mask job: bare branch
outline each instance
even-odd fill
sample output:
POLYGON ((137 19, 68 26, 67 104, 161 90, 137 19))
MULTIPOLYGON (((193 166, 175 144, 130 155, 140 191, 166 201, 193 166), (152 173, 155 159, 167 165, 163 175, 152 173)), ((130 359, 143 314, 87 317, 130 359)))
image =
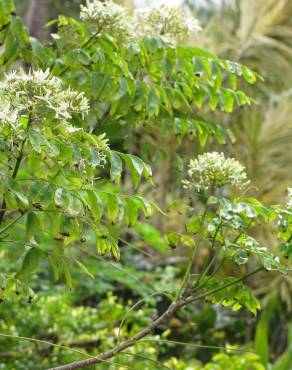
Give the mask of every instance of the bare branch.
POLYGON ((151 323, 145 328, 137 334, 130 339, 123 342, 112 349, 101 354, 93 358, 73 362, 69 364, 48 369, 49 370, 72 370, 77 369, 84 368, 91 365, 96 364, 109 359, 115 356, 119 353, 132 346, 155 330, 158 327, 162 324, 168 321, 178 310, 186 305, 195 301, 201 300, 211 294, 216 293, 240 282, 257 273, 264 268, 260 267, 249 273, 229 283, 225 284, 210 291, 206 292, 194 297, 190 296, 186 297, 181 297, 170 305, 166 311, 159 317, 151 323))

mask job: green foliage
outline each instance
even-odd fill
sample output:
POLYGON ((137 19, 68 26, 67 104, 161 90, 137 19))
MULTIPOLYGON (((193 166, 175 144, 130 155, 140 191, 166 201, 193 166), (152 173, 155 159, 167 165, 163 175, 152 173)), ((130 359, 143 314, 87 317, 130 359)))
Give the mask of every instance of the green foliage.
MULTIPOLYGON (((207 295, 206 300, 208 300, 215 304, 222 304, 226 307, 231 306, 234 311, 239 310, 243 306, 245 307, 255 315, 260 308, 260 303, 254 296, 249 288, 240 283, 232 285, 221 291, 213 293, 207 295)), ((218 288, 223 285, 230 284, 236 281, 236 278, 230 277, 221 278, 215 277, 211 278, 206 278, 206 282, 203 278, 202 281, 202 287, 206 292, 210 291, 213 292, 214 288, 218 288)))
MULTIPOLYGON (((244 167, 234 160, 215 153, 213 166, 201 156, 203 162, 194 170, 202 174, 202 185, 194 178, 194 187, 184 180, 185 192, 177 175, 171 198, 175 199, 182 220, 181 225, 171 225, 169 214, 165 212, 169 177, 160 182, 159 164, 165 159, 177 162, 178 170, 184 172, 185 157, 175 149, 189 146, 202 148, 213 143, 222 144, 235 140, 229 126, 208 118, 215 111, 228 113, 255 102, 244 90, 261 77, 246 66, 224 59, 197 47, 177 46, 165 38, 163 33, 130 38, 119 31, 134 19, 120 6, 112 3, 112 12, 102 22, 82 16, 82 20, 61 16, 50 24, 57 28, 49 43, 45 45, 30 37, 20 18, 14 16, 13 2, 0 0, 0 63, 6 70, 16 60, 32 67, 30 72, 19 70, 5 74, 0 85, 0 200, 0 248, 4 263, 0 279, 2 300, 17 302, 20 312, 16 308, 11 312, 8 325, 1 323, 3 330, 14 328, 12 335, 17 336, 16 326, 21 326, 25 337, 36 336, 61 343, 44 355, 25 347, 29 354, 26 366, 43 368, 74 360, 77 354, 67 353, 63 345, 79 346, 72 339, 87 340, 84 330, 100 344, 98 353, 113 348, 119 331, 122 339, 131 337, 150 322, 146 315, 161 313, 157 303, 168 305, 184 297, 189 305, 200 299, 238 311, 242 306, 255 315, 260 306, 259 302, 243 281, 247 276, 243 272, 246 266, 256 265, 257 270, 275 270, 286 273, 288 263, 284 257, 291 254, 291 210, 285 206, 265 206, 255 198, 233 195, 248 184, 244 167), (115 289, 117 281, 130 297, 123 302, 109 294, 97 304, 95 300, 88 306, 75 304, 63 293, 52 298, 43 294, 30 308, 22 303, 22 298, 30 304, 36 296, 33 290, 42 292, 41 276, 66 285, 72 291, 85 284, 94 297, 115 289), (187 247, 190 254, 185 271, 169 266, 163 269, 155 265, 158 256, 165 255, 165 261, 173 248, 187 247), (254 230, 265 222, 282 242, 281 253, 271 253, 254 234, 254 230), (131 254, 130 247, 143 253, 143 259, 131 254), (222 274, 227 262, 235 270, 222 274), (22 317, 35 323, 26 329, 22 317), (108 262, 107 268, 97 265, 96 260, 108 262), (156 184, 161 191, 163 200, 157 199, 156 184), (133 310, 142 303, 146 306, 140 310, 133 310), (47 325, 51 320, 55 325, 48 330, 47 325), (132 298, 139 298, 133 307, 132 298), (207 251, 202 261, 201 251, 207 251)), ((123 352, 115 359, 125 365, 134 364, 136 369, 154 369, 173 365, 178 369, 189 368, 168 354, 161 365, 158 350, 154 345, 144 346, 142 342, 130 349, 131 360, 123 352), (148 368, 142 363, 143 356, 152 356, 148 368)), ((267 354, 234 356, 216 354, 205 369, 262 369, 268 362, 267 354)), ((87 342, 85 349, 90 356, 98 354, 87 342)), ((103 9, 112 2, 94 4, 103 9)), ((166 339, 171 333, 163 327, 163 335, 166 339)), ((4 365, 12 369, 8 358, 4 365)), ((192 177, 192 161, 188 173, 192 177)), ((17 360, 16 365, 21 369, 22 363, 17 360)), ((112 368, 102 363, 100 368, 112 368)))
MULTIPOLYGON (((65 275, 69 286, 71 286, 70 270, 64 257, 63 247, 82 239, 85 225, 95 232, 98 253, 111 253, 119 259, 118 243, 120 226, 125 222, 131 226, 137 221, 141 209, 147 218, 152 214, 154 205, 137 194, 125 195, 106 190, 108 186, 103 179, 99 179, 98 168, 102 168, 107 157, 110 164, 110 179, 119 184, 123 171, 123 162, 137 187, 142 177, 151 183, 151 167, 136 155, 110 150, 103 135, 95 135, 100 125, 127 124, 134 127, 143 122, 146 130, 162 131, 164 136, 175 135, 180 141, 189 131, 198 136, 202 146, 212 134, 223 143, 225 134, 218 125, 206 122, 201 118, 192 118, 191 111, 195 105, 200 106, 207 97, 213 110, 218 103, 221 110, 231 111, 234 99, 240 105, 252 102, 242 91, 222 86, 222 72, 243 77, 248 83, 253 83, 256 77, 248 68, 232 62, 218 59, 215 55, 200 49, 180 47, 174 48, 158 37, 148 38, 121 47, 116 41, 101 29, 97 35, 92 26, 61 16, 58 20, 59 34, 54 35, 55 43, 53 48, 42 45, 38 40, 26 38, 26 42, 31 44, 29 60, 34 68, 52 68, 52 75, 59 75, 75 89, 85 95, 78 95, 61 86, 56 78, 39 72, 31 75, 32 93, 37 97, 38 80, 48 84, 47 89, 55 89, 51 94, 51 103, 41 100, 30 103, 29 108, 15 107, 22 116, 20 124, 11 126, 16 118, 11 110, 11 118, 2 129, 2 137, 5 143, 3 157, 2 176, 5 180, 1 187, 1 193, 4 197, 4 227, 0 232, 2 236, 9 226, 8 211, 19 211, 26 224, 26 242, 34 244, 25 255, 25 265, 34 267, 30 271, 36 270, 39 259, 48 256, 57 276, 65 275), (90 113, 87 120, 83 121, 75 114, 70 124, 71 113, 64 110, 54 93, 65 97, 68 93, 68 99, 80 99, 82 106, 71 109, 82 112, 83 118, 86 107, 85 97, 92 99, 90 113), (39 231, 59 245, 54 252, 43 248, 39 231), (60 116, 68 121, 65 127, 61 125, 52 126, 52 121, 60 116), (45 115, 41 126, 38 122, 40 115, 45 115), (5 151, 12 151, 12 156, 5 155, 5 151), (13 145, 7 138, 13 136, 13 145)), ((7 79, 7 87, 13 79, 16 91, 20 88, 25 90, 30 88, 24 77, 13 75, 7 79)), ((21 20, 8 19, 11 29, 20 32, 21 20)), ((15 50, 11 61, 23 53, 20 44, 15 50)), ((22 266, 17 278, 26 276, 29 270, 22 266)), ((7 104, 12 104, 14 98, 11 90, 7 95, 7 104)), ((3 62, 8 66, 7 58, 3 56, 3 62)), ((184 242, 191 243, 184 235, 184 242)))
POLYGON ((269 346, 268 329, 269 323, 273 314, 273 312, 275 308, 275 302, 276 304, 275 300, 269 307, 268 306, 264 312, 263 312, 259 321, 256 328, 255 341, 255 349, 258 354, 260 357, 262 364, 266 367, 267 367, 269 360, 269 346))
POLYGON ((213 362, 207 365, 202 369, 210 370, 214 368, 219 370, 229 368, 227 369, 242 370, 246 369, 259 370, 263 370, 265 369, 260 363, 257 355, 253 354, 236 355, 230 356, 223 354, 218 354, 213 357, 213 362))
MULTIPOLYGON (((9 329, 15 326, 22 330, 22 335, 26 337, 38 337, 45 341, 50 342, 55 339, 64 347, 54 347, 46 344, 36 343, 38 349, 36 350, 35 343, 27 341, 19 341, 16 347, 13 338, 0 337, 1 347, 5 346, 6 350, 14 352, 25 353, 26 362, 24 363, 21 357, 16 355, 14 363, 10 362, 9 356, 1 359, 1 363, 8 369, 13 369, 16 365, 18 369, 25 369, 29 366, 35 369, 42 369, 49 366, 56 366, 60 363, 60 359, 65 362, 74 360, 77 356, 81 356, 78 352, 83 352, 82 347, 90 343, 98 345, 100 350, 105 350, 110 348, 115 338, 115 328, 111 323, 121 320, 124 314, 125 307, 114 296, 108 295, 106 300, 103 301, 95 307, 74 306, 72 295, 70 296, 63 291, 56 295, 41 296, 33 306, 19 306, 8 313, 5 320, 0 320, 1 332, 5 332, 9 329), (77 352, 66 351, 66 347, 75 347, 77 352), (29 327, 25 326, 27 321, 31 323, 29 327), (48 352, 45 356, 43 351, 48 352)), ((147 320, 144 316, 155 312, 151 307, 142 311, 134 312, 130 313, 127 318, 128 322, 133 324, 132 329, 128 332, 122 330, 121 335, 131 335, 136 332, 139 328, 147 324, 147 320)), ((137 353, 143 354, 151 351, 152 345, 144 351, 142 347, 137 349, 137 353)), ((18 335, 18 330, 11 330, 10 335, 18 335)), ((2 312, 6 311, 4 304, 1 308, 2 312)), ((103 369, 107 368, 105 363, 103 369)))

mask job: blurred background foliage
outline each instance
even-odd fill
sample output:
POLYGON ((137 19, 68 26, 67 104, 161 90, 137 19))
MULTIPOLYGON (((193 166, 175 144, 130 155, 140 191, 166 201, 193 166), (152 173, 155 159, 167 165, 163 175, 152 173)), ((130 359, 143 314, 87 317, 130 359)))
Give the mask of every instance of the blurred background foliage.
MULTIPOLYGON (((82 357, 81 351, 93 356, 113 346, 119 323, 125 315, 125 306, 130 307, 136 302, 141 302, 134 310, 127 311, 126 319, 120 333, 123 338, 130 336, 144 326, 168 305, 168 297, 162 294, 154 300, 151 293, 171 289, 171 282, 178 275, 186 258, 181 250, 174 250, 171 255, 164 253, 166 247, 160 234, 171 228, 181 231, 186 211, 172 201, 181 195, 177 184, 183 170, 183 158, 200 151, 200 146, 194 141, 176 142, 171 138, 166 140, 161 136, 159 150, 153 171, 157 187, 155 198, 162 207, 169 210, 168 218, 153 223, 153 228, 141 222, 135 227, 140 239, 131 249, 126 240, 122 248, 122 264, 108 261, 97 255, 85 256, 89 270, 96 277, 93 281, 76 269, 73 274, 77 284, 74 292, 68 292, 66 288, 51 283, 51 278, 45 264, 33 283, 37 292, 40 287, 43 292, 32 305, 22 303, 14 304, 5 301, 0 307, 0 332, 56 343, 61 347, 54 347, 48 344, 0 336, 0 369, 42 369, 82 357), (80 353, 68 351, 65 347, 73 348, 80 353)), ((288 0, 262 0, 206 1, 187 0, 179 2, 189 12, 193 12, 200 20, 203 30, 195 40, 185 40, 186 43, 205 48, 224 58, 241 62, 261 74, 265 81, 252 86, 249 92, 257 101, 257 105, 242 110, 238 108, 228 115, 206 112, 213 119, 232 129, 236 140, 234 144, 228 143, 219 147, 215 144, 207 144, 207 148, 222 150, 234 156, 246 165, 254 194, 266 204, 274 204, 284 199, 286 188, 292 184, 292 73, 292 2, 288 0)), ((96 367, 103 369, 152 369, 167 368, 181 370, 213 369, 248 370, 253 369, 290 370, 292 365, 291 313, 292 309, 292 277, 269 274, 262 278, 256 277, 252 283, 264 307, 263 313, 257 318, 244 310, 238 312, 207 304, 185 309, 171 320, 170 328, 165 327, 159 332, 115 359, 116 364, 105 363, 96 367), (236 352, 237 346, 246 351, 236 352), (254 347, 257 353, 247 351, 254 347), (197 343, 190 346, 185 343, 197 343)), ((17 0, 17 14, 24 17, 31 35, 44 41, 49 39, 49 34, 55 29, 42 26, 59 14, 77 17, 81 0, 17 0)), ((147 138, 140 131, 131 149, 146 159, 153 147, 151 136, 146 132, 147 138)), ((267 245, 273 248, 274 242, 270 234, 263 234, 267 245)), ((126 4, 130 9, 135 7, 135 3, 127 0, 126 4)))

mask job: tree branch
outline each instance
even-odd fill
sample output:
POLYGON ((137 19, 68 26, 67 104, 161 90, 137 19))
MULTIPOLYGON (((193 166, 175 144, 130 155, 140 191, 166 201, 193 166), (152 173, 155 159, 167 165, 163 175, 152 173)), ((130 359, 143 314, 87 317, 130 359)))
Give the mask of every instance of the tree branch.
POLYGON ((160 317, 155 320, 148 326, 141 331, 130 339, 123 342, 119 345, 110 350, 103 353, 96 357, 78 361, 73 362, 69 364, 48 369, 49 370, 70 370, 83 368, 91 365, 96 364, 113 357, 119 353, 132 346, 139 341, 149 334, 155 329, 163 323, 169 320, 178 309, 182 307, 186 304, 186 298, 182 298, 177 301, 171 304, 168 308, 160 317))
POLYGON ((159 326, 167 321, 181 308, 190 303, 203 299, 209 295, 218 292, 238 283, 257 273, 264 268, 260 267, 255 270, 231 282, 207 292, 201 294, 195 297, 190 296, 186 297, 181 297, 176 301, 172 303, 164 313, 145 328, 137 334, 130 339, 123 342, 112 349, 101 354, 93 358, 73 362, 69 364, 48 369, 49 370, 72 370, 77 369, 84 368, 88 366, 96 364, 109 359, 120 353, 126 349, 132 346, 155 330, 159 326))

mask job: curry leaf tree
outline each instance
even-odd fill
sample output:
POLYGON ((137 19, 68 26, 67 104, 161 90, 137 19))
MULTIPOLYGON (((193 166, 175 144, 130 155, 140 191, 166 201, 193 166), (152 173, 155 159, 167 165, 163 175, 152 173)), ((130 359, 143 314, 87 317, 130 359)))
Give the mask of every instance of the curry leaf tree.
MULTIPOLYGON (((49 262, 56 280, 63 279, 72 290, 71 263, 76 264, 86 275, 93 276, 80 259, 71 256, 70 251, 94 246, 99 254, 120 260, 119 244, 139 220, 150 217, 154 211, 161 217, 165 217, 165 210, 158 207, 151 194, 154 185, 151 167, 155 168, 155 163, 148 164, 140 157, 154 158, 154 153, 167 151, 166 141, 171 139, 173 143, 191 141, 199 143, 202 148, 214 139, 220 144, 234 139, 231 131, 220 123, 210 120, 206 110, 230 112, 237 106, 242 107, 253 103, 253 99, 236 86, 246 83, 253 84, 260 76, 239 63, 221 59, 209 52, 195 47, 179 46, 177 42, 200 30, 197 20, 185 16, 181 10, 166 6, 129 15, 125 8, 110 1, 88 1, 82 6, 79 20, 61 16, 51 23, 56 29, 47 45, 29 36, 20 18, 16 17, 13 1, 0 0, 0 34, 1 50, 0 63, 6 71, 0 83, 0 199, 0 246, 10 264, 1 277, 1 299, 20 299, 24 296, 30 303, 35 295, 30 286, 31 276, 37 272, 39 264, 49 262), (22 68, 13 67, 13 71, 7 71, 16 60, 23 64, 22 68)), ((165 235, 165 243, 173 248, 182 244, 191 250, 190 257, 181 282, 170 295, 172 302, 165 312, 142 330, 99 356, 58 367, 62 369, 80 368, 109 359, 142 339, 171 317, 178 309, 195 301, 206 300, 239 309, 243 306, 255 314, 260 304, 243 281, 261 270, 275 269, 285 273, 287 269, 282 257, 271 254, 261 242, 253 237, 253 229, 263 222, 269 224, 282 241, 280 250, 284 256, 291 256, 291 198, 286 206, 264 206, 258 200, 240 195, 249 184, 244 167, 234 159, 226 159, 223 153, 204 153, 190 162, 186 178, 180 186, 188 197, 185 231, 170 230, 165 235), (236 266, 255 265, 254 269, 246 274, 221 278, 219 273, 226 259, 236 266), (205 261, 198 276, 192 274, 199 248, 210 248, 210 258, 205 261), (202 211, 198 212, 197 204, 201 204, 202 211)))

